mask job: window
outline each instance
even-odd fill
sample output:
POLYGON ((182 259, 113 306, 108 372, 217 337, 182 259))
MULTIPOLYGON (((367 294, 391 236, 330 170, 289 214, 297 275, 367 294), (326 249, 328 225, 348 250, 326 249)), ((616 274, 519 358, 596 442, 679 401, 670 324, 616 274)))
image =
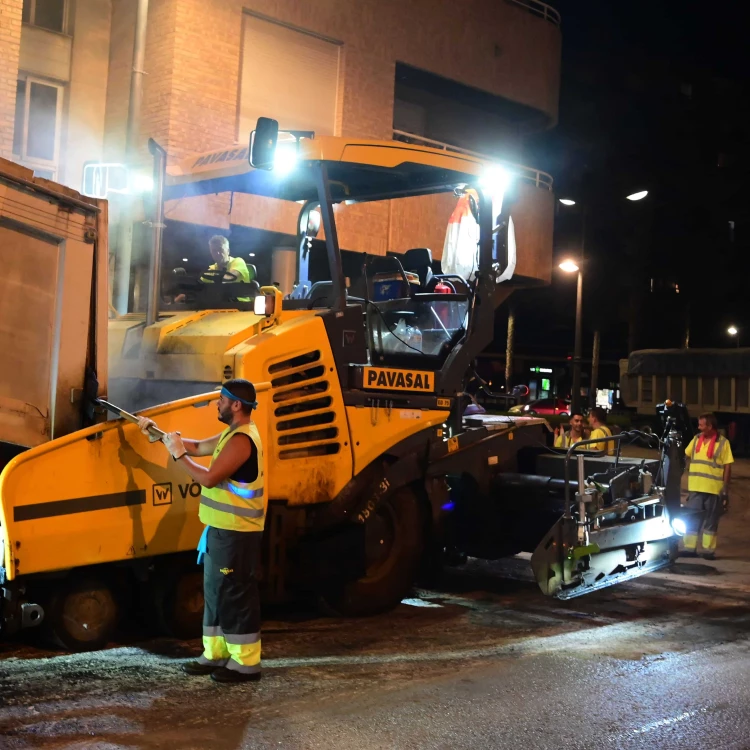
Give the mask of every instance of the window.
POLYGON ((13 153, 20 162, 33 169, 37 175, 54 180, 57 170, 61 124, 63 90, 61 86, 33 78, 17 80, 17 85, 13 153))
POLYGON ((246 142, 260 115, 278 119, 281 129, 313 130, 317 135, 332 135, 335 129, 338 88, 340 44, 311 34, 246 14, 244 20, 238 137, 240 142, 246 142))
POLYGON ((65 29, 65 0, 24 0, 23 4, 22 17, 23 22, 32 25, 40 27, 48 30, 62 33, 65 29))

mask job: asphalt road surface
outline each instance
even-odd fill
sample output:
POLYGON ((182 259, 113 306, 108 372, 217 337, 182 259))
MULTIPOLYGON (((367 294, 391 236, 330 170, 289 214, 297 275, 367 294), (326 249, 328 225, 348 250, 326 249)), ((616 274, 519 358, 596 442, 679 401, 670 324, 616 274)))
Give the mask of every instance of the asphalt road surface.
POLYGON ((722 520, 717 561, 681 558, 673 569, 563 603, 541 596, 531 578, 527 560, 520 558, 491 564, 474 561, 452 572, 437 590, 419 591, 392 613, 370 619, 338 620, 300 611, 264 621, 264 677, 261 683, 226 686, 181 674, 181 663, 199 651, 199 642, 123 640, 121 644, 96 653, 68 654, 47 650, 30 640, 0 644, 0 749, 39 748, 118 750, 159 748, 228 750, 258 748, 318 748, 352 750, 363 748, 569 748, 750 750, 750 462, 738 462, 730 513, 722 520))

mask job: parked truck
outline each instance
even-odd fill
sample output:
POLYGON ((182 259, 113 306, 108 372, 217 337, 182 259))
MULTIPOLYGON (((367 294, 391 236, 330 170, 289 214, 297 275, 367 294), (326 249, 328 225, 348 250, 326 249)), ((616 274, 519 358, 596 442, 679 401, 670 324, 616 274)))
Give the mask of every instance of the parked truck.
POLYGON ((632 352, 627 360, 620 360, 622 400, 627 407, 634 409, 638 415, 652 417, 656 412, 656 406, 667 399, 684 403, 695 420, 701 413, 712 412, 716 414, 720 425, 732 442, 735 452, 746 453, 750 448, 750 348, 699 349, 679 349, 641 350, 632 352))
POLYGON ((260 120, 254 146, 196 158, 194 169, 166 176, 165 200, 230 192, 262 197, 295 217, 299 245, 296 292, 284 300, 278 288, 240 284, 188 285, 187 309, 161 308, 159 247, 155 245, 148 313, 108 319, 105 205, 35 178, 7 162, 0 162, 0 252, 8 272, 0 280, 0 344, 4 359, 0 405, 0 440, 12 456, 0 475, 1 623, 5 634, 42 622, 67 649, 93 648, 107 642, 122 610, 144 599, 165 631, 188 636, 201 624, 201 577, 193 553, 201 532, 197 510, 201 491, 166 454, 125 419, 108 420, 101 403, 116 380, 123 393, 170 394, 164 402, 141 411, 164 429, 198 437, 217 433, 216 387, 229 378, 243 377, 255 382, 259 404, 255 419, 264 443, 267 510, 262 569, 265 595, 277 600, 308 590, 345 616, 382 612, 401 602, 423 566, 468 555, 491 559, 532 550, 532 568, 543 593, 567 599, 668 565, 676 500, 665 490, 660 463, 590 455, 575 465, 545 446, 545 420, 464 413, 474 359, 492 341, 495 310, 526 278, 510 269, 513 246, 507 204, 499 214, 498 184, 488 180, 494 166, 473 157, 395 142, 295 136, 293 169, 274 169, 278 125, 260 120), (471 280, 428 272, 424 248, 385 257, 362 257, 360 273, 345 281, 336 225, 349 207, 374 211, 380 201, 402 201, 403 221, 421 196, 463 196, 470 189, 478 227, 477 268, 471 280), (330 278, 309 284, 309 247, 319 230, 311 213, 319 214, 330 278))

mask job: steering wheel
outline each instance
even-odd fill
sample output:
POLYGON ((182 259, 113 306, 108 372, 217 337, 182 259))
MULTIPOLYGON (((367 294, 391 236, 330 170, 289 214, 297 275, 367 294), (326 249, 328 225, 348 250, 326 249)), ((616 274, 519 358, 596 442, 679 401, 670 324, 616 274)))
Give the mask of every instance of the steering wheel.
POLYGON ((212 283, 233 283, 239 281, 239 278, 233 273, 226 271, 220 271, 205 271, 198 277, 212 283))

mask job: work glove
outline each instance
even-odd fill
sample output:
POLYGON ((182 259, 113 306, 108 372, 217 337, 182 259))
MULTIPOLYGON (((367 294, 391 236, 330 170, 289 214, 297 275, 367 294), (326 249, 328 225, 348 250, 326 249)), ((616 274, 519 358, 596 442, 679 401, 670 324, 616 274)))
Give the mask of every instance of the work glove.
POLYGON ((729 494, 727 489, 723 489, 720 494, 720 499, 722 503, 722 512, 727 513, 729 509, 729 494))
POLYGON ((157 442, 161 438, 157 435, 152 435, 149 429, 157 427, 156 423, 151 419, 146 417, 138 417, 138 426, 142 433, 148 436, 150 442, 157 442))
POLYGON ((166 434, 163 440, 164 445, 172 456, 174 460, 177 460, 184 456, 187 452, 179 432, 172 432, 166 434))

